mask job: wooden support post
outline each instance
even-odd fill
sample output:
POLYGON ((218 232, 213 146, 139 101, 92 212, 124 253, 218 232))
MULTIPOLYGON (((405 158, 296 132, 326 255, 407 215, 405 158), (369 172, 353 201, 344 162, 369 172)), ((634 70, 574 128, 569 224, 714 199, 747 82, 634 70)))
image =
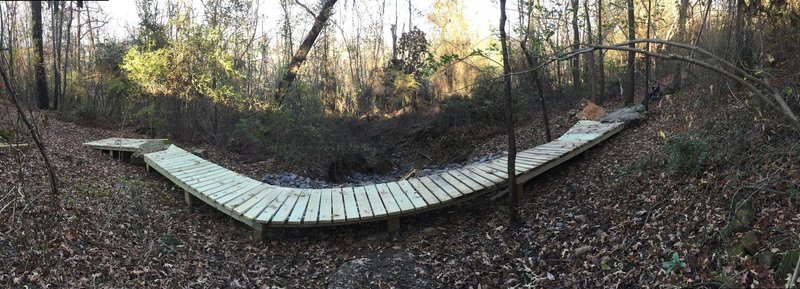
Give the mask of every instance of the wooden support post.
POLYGON ((517 193, 518 191, 520 196, 524 194, 524 183, 520 183, 516 184, 517 193))
POLYGON ((109 154, 112 159, 114 158, 114 151, 113 150, 109 150, 109 154))
POLYGON ((390 217, 387 221, 388 228, 388 232, 391 233, 397 232, 399 230, 400 226, 400 221, 399 217, 390 217))
POLYGON ((190 192, 186 191, 184 191, 184 195, 185 201, 190 208, 193 205, 194 197, 190 192))
POLYGON ((150 168, 149 164, 145 164, 146 170, 146 172, 150 173, 148 172, 150 172, 150 168))
POLYGON ((253 232, 252 236, 255 241, 263 241, 266 239, 267 235, 267 227, 265 224, 259 223, 254 223, 252 227, 253 227, 253 232))

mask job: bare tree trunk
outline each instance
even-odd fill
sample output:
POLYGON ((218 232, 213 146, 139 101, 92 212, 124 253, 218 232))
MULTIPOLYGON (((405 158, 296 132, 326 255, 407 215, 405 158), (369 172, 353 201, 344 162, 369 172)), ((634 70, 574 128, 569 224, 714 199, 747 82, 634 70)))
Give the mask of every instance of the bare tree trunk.
MULTIPOLYGON (((635 54, 633 51, 629 51, 627 57, 627 65, 625 86, 624 93, 624 103, 626 106, 631 105, 634 101, 634 97, 635 77, 634 73, 635 67, 635 54)), ((633 0, 627 0, 628 28, 628 34, 629 40, 635 39, 635 28, 634 5, 633 0)), ((629 46, 632 48, 635 48, 635 44, 631 43, 629 46)))
POLYGON ((505 28, 506 19, 507 19, 505 10, 506 0, 500 0, 500 5, 501 13, 499 26, 503 58, 504 84, 504 94, 506 99, 505 104, 505 115, 506 127, 508 138, 508 159, 507 164, 508 184, 510 192, 510 201, 509 205, 510 213, 510 222, 517 225, 520 221, 518 209, 518 201, 519 189, 516 182, 515 160, 516 158, 516 144, 513 117, 513 103, 511 91, 511 73, 505 28))
POLYGON ((59 106, 59 96, 61 85, 61 77, 59 72, 61 60, 60 53, 61 28, 63 21, 63 12, 59 10, 58 2, 51 7, 51 31, 53 50, 53 80, 54 84, 53 89, 53 102, 52 109, 57 110, 59 106))
MULTIPOLYGON (((605 82, 604 59, 604 51, 600 50, 598 53, 598 92, 598 96, 595 102, 600 106, 604 102, 605 94, 605 82)), ((598 0, 597 3, 598 10, 597 13, 597 40, 598 44, 603 44, 602 7, 602 0, 598 0)))
POLYGON ((42 8, 41 1, 31 1, 32 21, 32 37, 34 42, 35 56, 35 69, 36 91, 39 109, 48 109, 50 102, 47 87, 45 71, 42 30, 42 8))
MULTIPOLYGON (((580 36, 578 22, 578 18, 579 0, 571 0, 572 6, 572 18, 573 40, 573 49, 577 50, 580 46, 580 36)), ((571 69, 573 81, 573 89, 576 96, 581 94, 581 86, 580 71, 579 66, 580 64, 579 57, 574 57, 576 58, 571 59, 571 69)))
MULTIPOLYGON (((537 70, 532 70, 531 75, 539 96, 541 111, 545 128, 545 135, 547 142, 550 142, 552 138, 547 108, 540 78, 537 70)), ((528 0, 527 3, 528 10, 527 17, 527 25, 523 39, 520 43, 521 48, 526 58, 529 69, 537 66, 538 58, 535 59, 531 54, 527 46, 529 35, 533 32, 532 6, 532 0, 528 0)))
POLYGON ((65 94, 66 96, 67 84, 67 79, 69 59, 70 48, 71 42, 71 29, 73 18, 73 9, 71 1, 69 9, 70 12, 68 20, 67 31, 67 37, 65 49, 64 54, 63 77, 62 82, 62 92, 61 90, 62 99, 66 99, 65 94))
POLYGON ((337 0, 329 0, 324 3, 320 13, 316 16, 314 24, 296 52, 290 63, 284 76, 278 85, 274 98, 278 105, 282 105, 287 92, 296 78, 299 71, 300 67, 305 60, 309 52, 321 31, 325 23, 330 16, 333 7, 337 0))
MULTIPOLYGON (((589 84, 590 92, 590 99, 596 103, 597 98, 596 81, 595 60, 594 53, 588 53, 586 59, 587 67, 586 74, 586 79, 589 84)), ((591 44, 592 30, 588 0, 584 0, 584 5, 586 26, 587 32, 585 41, 591 44)))
MULTIPOLYGON (((651 62, 650 55, 646 54, 645 57, 645 83, 646 93, 649 93, 650 82, 651 78, 651 62)), ((647 17, 646 38, 650 39, 652 21, 651 21, 652 9, 651 11, 652 5, 652 0, 647 0, 647 17)), ((650 44, 648 41, 645 45, 645 50, 649 52, 650 50, 650 44)))
MULTIPOLYGON (((681 42, 687 43, 686 21, 687 15, 687 11, 689 4, 688 0, 680 0, 680 5, 678 19, 678 37, 681 42)), ((682 71, 683 67, 679 62, 676 66, 676 69, 673 78, 672 86, 676 91, 681 89, 682 85, 682 71)))

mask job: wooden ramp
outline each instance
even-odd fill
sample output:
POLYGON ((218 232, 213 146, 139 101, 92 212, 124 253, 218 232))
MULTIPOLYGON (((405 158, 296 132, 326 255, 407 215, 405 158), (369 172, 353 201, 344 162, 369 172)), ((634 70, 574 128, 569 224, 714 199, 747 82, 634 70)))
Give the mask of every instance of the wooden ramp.
MULTIPOLYGON (((267 227, 301 227, 335 225, 388 220, 390 231, 399 228, 399 217, 410 215, 467 200, 495 190, 506 185, 507 156, 485 163, 474 163, 459 169, 455 169, 432 175, 393 182, 354 187, 322 189, 303 189, 274 186, 250 178, 203 159, 175 145, 170 145, 166 150, 143 154, 145 163, 185 190, 186 201, 190 204, 195 197, 238 220, 253 227, 255 238, 261 239, 267 227)), ((602 123, 591 121, 580 121, 558 139, 518 153, 516 161, 516 175, 521 184, 592 147, 623 129, 623 123, 602 123)), ((84 144, 90 147, 106 150, 136 150, 135 146, 144 144, 149 140, 109 139, 84 144)))

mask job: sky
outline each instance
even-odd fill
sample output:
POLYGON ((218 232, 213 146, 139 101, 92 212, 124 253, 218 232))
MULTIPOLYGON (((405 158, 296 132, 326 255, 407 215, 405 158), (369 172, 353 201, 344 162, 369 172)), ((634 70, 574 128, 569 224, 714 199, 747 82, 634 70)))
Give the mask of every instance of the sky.
MULTIPOLYGON (((464 5, 464 13, 471 30, 481 39, 491 36, 492 29, 496 29, 499 16, 499 6, 496 0, 463 0, 466 5, 464 5)), ((129 28, 135 28, 139 21, 135 0, 112 0, 105 2, 101 1, 92 3, 91 5, 99 5, 109 17, 109 27, 112 37, 121 38, 125 37, 128 33, 129 28)), ((258 0, 261 20, 265 21, 267 29, 277 29, 276 25, 270 25, 278 22, 282 16, 282 11, 279 5, 279 0, 258 0)), ((424 17, 432 8, 433 0, 413 0, 412 5, 418 13, 412 20, 413 24, 420 27, 424 31, 429 27, 424 17)), ((408 8, 406 0, 400 0, 397 5, 400 12, 398 27, 407 27, 408 17, 408 8)), ((385 15, 393 20, 395 5, 393 0, 386 0, 387 11, 385 15)), ((337 11, 336 7, 340 7, 345 3, 354 0, 339 0, 334 8, 334 13, 346 13, 350 11, 337 11)), ((305 34, 311 23, 301 23, 295 29, 300 29, 301 34, 305 34)), ((203 9, 200 0, 182 0, 193 4, 198 9, 203 9)), ((390 38, 390 32, 387 24, 384 33, 384 38, 390 38)), ((314 0, 301 0, 301 2, 311 7, 314 0)), ((269 31, 266 33, 277 33, 277 31, 269 31)), ((358 0, 362 1, 378 1, 376 0, 358 0)), ((387 19, 387 23, 392 22, 387 19)))

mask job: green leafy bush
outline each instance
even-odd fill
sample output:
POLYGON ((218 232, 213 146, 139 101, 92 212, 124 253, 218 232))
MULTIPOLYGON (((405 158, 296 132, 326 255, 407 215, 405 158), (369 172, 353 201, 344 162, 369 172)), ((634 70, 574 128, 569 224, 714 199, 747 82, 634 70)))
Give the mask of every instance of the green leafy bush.
POLYGON ((711 148, 709 139, 701 137, 678 134, 667 138, 666 151, 668 156, 667 160, 667 164, 671 172, 686 175, 694 175, 703 171, 710 159, 711 152, 711 148))

